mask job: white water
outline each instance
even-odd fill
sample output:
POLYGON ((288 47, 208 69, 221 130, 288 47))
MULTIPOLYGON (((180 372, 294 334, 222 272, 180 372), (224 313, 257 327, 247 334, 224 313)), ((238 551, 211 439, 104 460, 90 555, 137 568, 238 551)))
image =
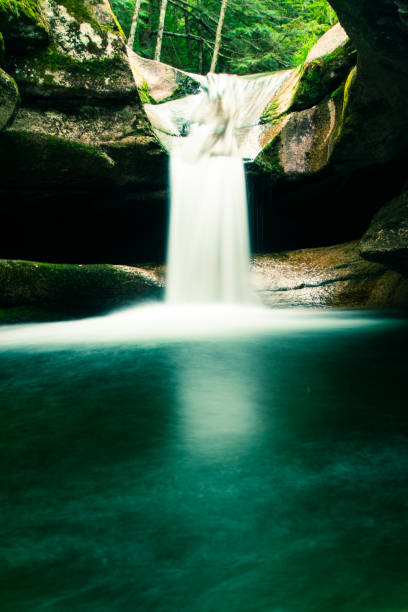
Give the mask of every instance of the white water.
MULTIPOLYGON (((250 307, 221 305, 185 307, 156 304, 135 307, 118 311, 108 315, 72 321, 49 323, 23 324, 0 327, 0 347, 2 351, 18 349, 29 350, 57 350, 67 348, 78 350, 97 348, 103 346, 121 346, 129 345, 152 346, 168 342, 181 342, 236 338, 249 338, 254 339, 259 336, 321 332, 339 333, 343 330, 368 328, 384 325, 384 318, 371 316, 358 312, 332 312, 291 309, 287 310, 273 310, 255 306, 250 307)), ((398 323, 398 318, 387 320, 388 327, 398 323)))
MULTIPOLYGON (((244 304, 254 300, 250 282, 249 263, 250 252, 246 188, 243 157, 247 154, 253 131, 258 125, 260 117, 271 94, 271 76, 265 92, 256 81, 233 76, 209 74, 205 91, 194 102, 194 109, 186 124, 188 135, 180 138, 172 145, 170 166, 171 188, 171 209, 167 266, 168 266, 166 299, 171 304, 210 303, 220 302, 244 304)), ((284 78, 280 74, 272 80, 274 89, 284 78)))
POLYGON ((0 346, 2 350, 19 348, 33 350, 94 347, 105 345, 144 344, 212 338, 249 337, 256 335, 298 333, 305 330, 330 330, 336 333, 340 330, 383 324, 383 319, 363 316, 358 313, 342 313, 289 310, 271 310, 255 305, 230 305, 226 302, 246 302, 250 293, 248 270, 248 239, 243 161, 254 143, 253 130, 257 131, 258 126, 245 126, 245 118, 259 116, 265 108, 266 97, 258 90, 256 81, 221 76, 209 78, 209 87, 198 105, 200 95, 194 96, 194 112, 190 116, 190 137, 175 138, 172 147, 172 179, 173 201, 169 276, 170 286, 168 298, 178 305, 150 305, 121 310, 105 316, 65 322, 7 326, 0 328, 0 346), (219 304, 189 307, 190 302, 207 302, 211 300, 219 304))

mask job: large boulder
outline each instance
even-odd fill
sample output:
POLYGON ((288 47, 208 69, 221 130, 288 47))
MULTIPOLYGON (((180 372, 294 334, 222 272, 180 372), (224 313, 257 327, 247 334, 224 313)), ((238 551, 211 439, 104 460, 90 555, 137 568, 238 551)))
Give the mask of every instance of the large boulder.
POLYGON ((357 241, 325 248, 303 249, 295 251, 254 256, 253 265, 254 282, 264 303, 272 307, 289 307, 293 306, 312 307, 356 308, 382 308, 387 307, 408 308, 408 280, 396 272, 389 270, 383 265, 366 261, 359 255, 359 245, 357 241))
POLYGON ((406 60, 408 52, 408 0, 378 0, 371 2, 364 0, 328 0, 338 14, 340 21, 358 50, 359 54, 359 61, 360 77, 365 86, 367 95, 387 100, 391 114, 407 117, 408 111, 406 101, 408 93, 408 64, 406 60))
POLYGON ((17 86, 15 82, 5 71, 0 68, 0 130, 4 129, 13 119, 19 99, 19 94, 17 86))
POLYGON ((26 53, 34 51, 45 47, 50 41, 47 24, 43 17, 43 14, 38 0, 15 0, 0 2, 0 31, 7 42, 7 49, 18 52, 24 49, 26 53))
POLYGON ((0 324, 27 321, 59 319, 93 315, 116 307, 130 305, 143 300, 159 299, 162 294, 162 285, 155 275, 148 269, 127 266, 48 264, 30 261, 0 260, 0 324))
POLYGON ((401 272, 408 276, 408 190, 380 210, 374 218, 369 228, 363 237, 360 243, 360 254, 366 259, 384 264, 401 272))

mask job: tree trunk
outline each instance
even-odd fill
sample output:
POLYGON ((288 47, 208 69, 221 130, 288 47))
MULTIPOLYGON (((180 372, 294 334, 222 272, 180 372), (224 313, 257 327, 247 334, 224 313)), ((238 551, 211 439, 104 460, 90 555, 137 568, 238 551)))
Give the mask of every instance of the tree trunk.
MULTIPOLYGON (((198 45, 198 73, 201 74, 203 73, 203 41, 201 40, 198 45)), ((198 24, 198 33, 201 38, 202 35, 202 27, 200 21, 198 24)), ((201 6, 201 0, 197 0, 197 6, 200 10, 201 6)))
POLYGON ((137 26, 138 20, 141 4, 141 0, 136 0, 136 1, 132 22, 129 36, 127 44, 129 48, 133 50, 134 44, 135 35, 137 26))
POLYGON ((165 19, 167 4, 168 0, 162 0, 161 3, 159 21, 157 37, 155 53, 154 59, 160 62, 162 44, 164 27, 165 19))
POLYGON ((220 15, 217 28, 215 43, 212 60, 211 65, 210 72, 214 72, 216 67, 219 51, 221 43, 221 34, 224 21, 227 4, 228 0, 222 0, 221 6, 220 15))
POLYGON ((191 41, 190 34, 191 34, 190 30, 190 26, 189 19, 188 11, 185 11, 185 29, 187 37, 187 43, 189 58, 191 59, 193 55, 191 41))

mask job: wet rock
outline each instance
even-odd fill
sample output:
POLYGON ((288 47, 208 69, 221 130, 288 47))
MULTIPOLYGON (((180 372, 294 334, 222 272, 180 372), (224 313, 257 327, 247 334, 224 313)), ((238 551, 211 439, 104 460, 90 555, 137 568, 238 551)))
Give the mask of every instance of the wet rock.
POLYGON ((361 256, 368 260, 381 263, 395 269, 408 276, 408 191, 396 198, 380 210, 374 218, 369 228, 363 237, 360 243, 360 252, 361 256))
POLYGON ((62 319, 77 316, 88 316, 120 306, 130 305, 141 300, 161 298, 162 292, 162 285, 153 272, 147 269, 127 266, 49 264, 25 261, 0 260, 0 323, 5 323, 26 321, 62 319))
POLYGON ((14 80, 5 72, 0 67, 0 130, 4 129, 12 121, 19 101, 19 94, 17 86, 14 80))
POLYGON ((358 241, 330 247, 313 249, 304 249, 295 251, 255 256, 253 260, 253 274, 254 282, 264 303, 272 307, 289 307, 293 306, 355 308, 408 308, 408 281, 395 271, 388 270, 382 265, 364 260, 359 254, 358 241))
POLYGON ((200 89, 200 75, 190 74, 158 61, 142 58, 128 48, 127 52, 135 81, 137 85, 142 102, 150 104, 162 103, 197 93, 200 89))

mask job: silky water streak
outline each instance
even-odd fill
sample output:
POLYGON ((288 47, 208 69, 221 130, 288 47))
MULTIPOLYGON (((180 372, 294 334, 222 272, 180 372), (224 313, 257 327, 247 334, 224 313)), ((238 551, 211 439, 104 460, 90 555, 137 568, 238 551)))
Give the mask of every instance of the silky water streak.
MULTIPOLYGON (((250 281, 249 260, 250 255, 246 186, 244 168, 244 158, 250 158, 252 150, 256 149, 258 137, 257 130, 260 116, 272 94, 272 85, 274 89, 284 80, 285 72, 274 77, 251 79, 234 76, 209 74, 201 94, 188 97, 190 116, 183 126, 186 135, 172 142, 170 165, 171 195, 171 206, 168 248, 167 301, 174 304, 203 303, 247 303, 253 300, 250 281)), ((171 108, 180 110, 180 105, 171 108)))

